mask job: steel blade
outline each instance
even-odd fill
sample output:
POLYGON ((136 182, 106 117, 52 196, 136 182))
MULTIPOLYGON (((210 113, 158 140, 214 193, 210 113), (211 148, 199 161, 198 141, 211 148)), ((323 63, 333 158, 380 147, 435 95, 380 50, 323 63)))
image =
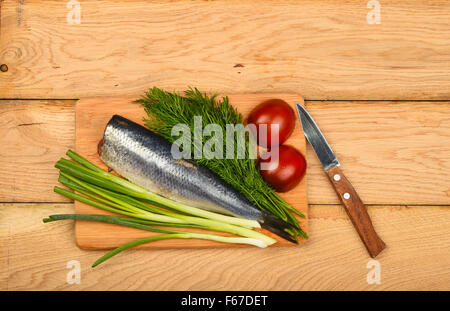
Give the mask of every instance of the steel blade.
POLYGON ((340 165, 338 160, 334 153, 329 145, 315 122, 308 112, 298 103, 296 103, 299 117, 303 130, 305 136, 311 145, 325 170, 327 170, 337 165, 338 166, 340 165))

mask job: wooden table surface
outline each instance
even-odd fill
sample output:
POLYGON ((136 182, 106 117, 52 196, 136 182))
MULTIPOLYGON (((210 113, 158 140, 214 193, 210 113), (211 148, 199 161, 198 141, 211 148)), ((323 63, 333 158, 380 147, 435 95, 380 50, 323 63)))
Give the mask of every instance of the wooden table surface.
POLYGON ((380 24, 370 24, 371 1, 306 0, 302 1, 155 1, 81 0, 81 24, 73 23, 67 14, 76 7, 76 1, 0 0, 0 84, 0 250, 0 290, 11 290, 369 290, 450 290, 450 1, 408 1, 380 0, 380 24), (42 224, 41 219, 51 214, 74 212, 73 203, 51 192, 58 180, 54 162, 74 145, 74 105, 77 98, 104 96, 138 96, 153 85, 173 90, 184 90, 189 84, 206 92, 237 93, 300 93, 306 100, 306 107, 316 120, 340 159, 343 169, 365 202, 378 232, 389 247, 377 257, 381 284, 369 284, 366 277, 374 270, 363 246, 332 189, 311 148, 307 148, 310 240, 301 247, 165 250, 131 250, 94 269, 89 265, 105 252, 80 250, 75 243, 73 221, 42 224), (81 284, 67 283, 68 263, 74 259, 81 264, 81 284))

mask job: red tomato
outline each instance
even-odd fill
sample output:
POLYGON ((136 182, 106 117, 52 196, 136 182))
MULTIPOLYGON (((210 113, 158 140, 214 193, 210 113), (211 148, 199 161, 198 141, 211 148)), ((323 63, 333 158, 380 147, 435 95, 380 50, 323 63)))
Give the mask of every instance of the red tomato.
POLYGON ((260 172, 264 180, 274 188, 277 192, 285 192, 294 188, 302 179, 305 173, 307 165, 305 158, 299 151, 289 146, 282 145, 277 148, 272 148, 269 152, 270 156, 266 159, 260 158, 258 163, 260 172), (278 151, 278 161, 276 161, 276 156, 272 153, 278 151))
POLYGON ((291 134, 295 126, 295 114, 293 109, 284 101, 280 99, 271 99, 265 101, 253 109, 247 120, 247 124, 252 124, 256 125, 256 131, 250 127, 249 128, 255 138, 256 138, 258 145, 266 148, 281 145, 291 134), (278 130, 275 130, 274 135, 278 135, 278 143, 271 139, 272 136, 271 125, 278 125, 278 130), (267 136, 262 129, 262 135, 260 135, 260 125, 264 124, 267 126, 267 136))

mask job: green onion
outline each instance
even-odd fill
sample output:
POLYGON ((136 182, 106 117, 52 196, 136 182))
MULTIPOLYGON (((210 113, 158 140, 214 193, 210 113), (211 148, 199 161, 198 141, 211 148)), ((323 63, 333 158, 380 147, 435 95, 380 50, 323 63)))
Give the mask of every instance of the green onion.
POLYGON ((191 238, 196 239, 202 239, 228 243, 248 244, 264 248, 268 245, 258 239, 219 236, 210 234, 202 233, 186 232, 173 230, 154 227, 133 222, 131 218, 122 217, 118 216, 100 215, 72 214, 61 214, 59 215, 51 215, 47 218, 43 219, 44 223, 60 220, 71 219, 75 220, 94 221, 114 224, 131 227, 144 230, 162 233, 166 235, 159 235, 137 240, 123 245, 106 254, 96 261, 92 266, 94 267, 115 255, 129 248, 142 244, 163 239, 174 238, 180 238, 187 239, 191 238))
POLYGON ((69 149, 67 155, 76 162, 61 158, 54 166, 60 170, 59 182, 77 193, 55 186, 55 192, 72 199, 121 216, 72 214, 52 215, 42 220, 46 222, 67 219, 104 222, 148 231, 157 232, 162 234, 134 241, 121 246, 108 253, 96 261, 93 266, 94 267, 122 251, 138 245, 158 240, 175 238, 184 239, 203 239, 227 243, 234 243, 247 244, 262 247, 274 244, 276 240, 250 228, 261 227, 257 221, 222 215, 173 201, 146 190, 120 177, 105 171, 69 149), (166 227, 182 227, 229 233, 240 236, 225 236, 208 233, 202 233, 174 230, 166 227))
POLYGON ((206 227, 211 230, 227 232, 245 237, 264 240, 266 244, 270 245, 276 242, 275 240, 259 232, 247 228, 234 225, 227 223, 223 223, 215 220, 198 217, 195 217, 171 213, 171 216, 160 215, 140 209, 130 204, 113 197, 74 177, 64 173, 61 173, 62 176, 76 183, 95 194, 99 195, 111 200, 114 203, 118 203, 121 209, 117 209, 113 207, 91 200, 55 186, 55 192, 59 193, 68 197, 96 207, 104 209, 108 211, 131 216, 147 220, 174 223, 184 223, 198 225, 206 227))
POLYGON ((79 165, 65 159, 61 159, 55 166, 63 172, 74 175, 83 180, 114 191, 138 198, 150 200, 156 204, 169 207, 177 211, 200 217, 212 219, 227 223, 253 228, 260 228, 260 224, 256 221, 252 220, 224 215, 207 211, 194 207, 189 206, 166 198, 153 193, 122 178, 103 170, 91 163, 86 159, 70 150, 66 153, 85 167, 79 165))

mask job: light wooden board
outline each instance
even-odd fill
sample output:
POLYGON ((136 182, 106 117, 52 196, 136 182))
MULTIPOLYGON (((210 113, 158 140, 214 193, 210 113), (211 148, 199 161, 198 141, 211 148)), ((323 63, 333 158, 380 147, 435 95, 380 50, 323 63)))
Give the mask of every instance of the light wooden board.
POLYGON ((243 1, 237 0, 205 1, 147 1, 87 0, 81 1, 81 24, 69 24, 67 2, 34 0, 21 1, 1 0, 0 64, 8 64, 8 72, 0 72, 0 98, 82 98, 100 96, 138 96, 152 84, 182 91, 188 84, 209 92, 236 93, 275 92, 300 93, 307 99, 353 99, 357 100, 404 99, 450 99, 450 54, 448 50, 450 43, 450 2, 446 0, 423 1, 411 0, 381 0, 381 24, 368 24, 367 16, 373 8, 367 8, 368 1, 352 0, 243 1))
MULTIPOLYGON (((331 102, 307 102, 307 109, 316 120, 341 163, 341 167, 365 203, 372 204, 450 204, 450 102, 331 102)), ((310 172, 308 179, 308 195, 311 203, 318 204, 340 203, 332 187, 328 186, 329 180, 322 171, 322 166, 308 144, 306 153, 314 156, 308 158, 310 172)))
POLYGON ((301 247, 239 248, 143 250, 129 250, 92 269, 91 264, 106 251, 81 250, 75 245, 73 220, 43 224, 40 220, 48 215, 74 212, 73 204, 0 204, 0 290, 231 290, 450 290, 450 258, 447 253, 450 248, 450 207, 434 206, 369 206, 369 212, 377 228, 390 246, 377 257, 381 270, 381 284, 367 284, 366 277, 370 270, 366 267, 370 260, 342 206, 324 205, 310 206, 309 225, 311 240, 301 247), (81 270, 81 283, 71 285, 65 281, 70 270, 66 265, 71 260, 78 260, 81 270))
MULTIPOLYGON (((306 101, 306 106, 321 128, 342 163, 342 167, 366 204, 379 204, 450 205, 450 185, 448 181, 450 174, 450 102, 310 102, 306 101)), ((8 146, 0 149, 0 202, 60 202, 66 200, 61 196, 53 193, 52 189, 57 183, 57 171, 53 164, 63 155, 67 149, 75 147, 75 101, 58 101, 0 100, 0 146, 8 146)), ((310 204, 340 204, 313 151, 307 146, 307 162, 308 200, 310 204)))
MULTIPOLYGON (((142 120, 146 115, 142 107, 132 102, 133 98, 89 98, 79 100, 76 105, 76 151, 94 163, 105 169, 107 168, 97 155, 97 144, 103 136, 105 127, 113 114, 119 114, 142 125, 142 120)), ((77 221, 76 230, 77 243, 81 248, 100 249, 115 247, 137 239, 158 234, 135 229, 95 222, 77 221)), ((303 105, 303 98, 295 94, 242 94, 229 96, 229 102, 245 116, 255 107, 266 99, 277 98, 283 99, 295 109, 295 103, 297 102, 303 105)), ((187 240, 172 239, 158 241, 141 245, 144 248, 195 248, 218 247, 232 247, 243 246, 238 244, 229 245, 214 241, 191 239, 187 240)), ((307 233, 307 221, 308 209, 306 185, 306 174, 300 184, 290 191, 279 195, 292 206, 305 215, 305 219, 298 218, 302 229, 307 233)), ((305 140, 300 123, 296 120, 295 130, 285 143, 294 147, 305 155, 305 140)), ((80 202, 75 202, 76 212, 80 214, 105 214, 106 212, 80 202)), ((275 245, 295 245, 262 228, 262 232, 278 240, 275 245)), ((187 230, 201 232, 202 230, 187 230)), ((305 242, 304 238, 299 241, 305 242)))

